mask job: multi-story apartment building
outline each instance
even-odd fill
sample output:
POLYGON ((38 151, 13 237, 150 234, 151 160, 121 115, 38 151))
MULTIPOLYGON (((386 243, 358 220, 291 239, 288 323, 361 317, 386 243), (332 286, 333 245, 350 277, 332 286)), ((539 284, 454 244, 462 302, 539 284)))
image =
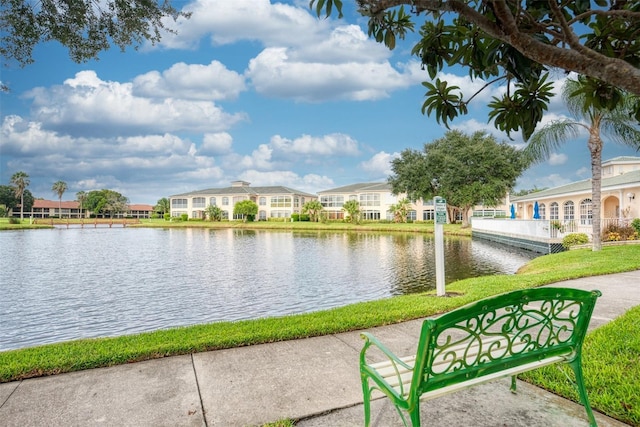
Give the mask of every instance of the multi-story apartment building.
POLYGON ((186 213, 189 218, 206 218, 205 210, 210 204, 222 208, 223 217, 227 219, 233 219, 233 212, 235 204, 244 200, 250 200, 256 203, 259 208, 256 220, 266 220, 270 218, 290 218, 292 214, 301 212, 303 205, 309 201, 316 200, 318 196, 282 186, 251 187, 249 182, 241 181, 233 181, 230 187, 205 189, 171 196, 170 201, 171 216, 176 217, 186 213))
MULTIPOLYGON (((390 209, 392 205, 397 204, 399 200, 403 199, 404 195, 394 195, 391 190, 391 186, 387 183, 359 183, 318 192, 320 202, 323 206, 328 219, 344 219, 346 212, 342 209, 346 201, 355 200, 359 202, 362 220, 393 220, 393 214, 390 209)), ((426 202, 418 200, 411 203, 411 208, 407 216, 408 220, 434 220, 434 208, 432 199, 426 202)))

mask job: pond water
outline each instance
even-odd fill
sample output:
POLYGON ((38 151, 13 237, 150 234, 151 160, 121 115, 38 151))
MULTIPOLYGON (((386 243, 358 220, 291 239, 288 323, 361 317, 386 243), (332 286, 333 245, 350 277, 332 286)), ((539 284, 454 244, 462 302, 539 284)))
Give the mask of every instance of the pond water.
MULTIPOLYGON (((58 228, 47 230, 1 231, 2 269, 0 280, 0 351, 80 338, 120 335, 216 321, 249 319, 314 311, 397 295, 420 292, 435 288, 434 236, 415 233, 393 233, 293 232, 236 230, 125 228, 58 228)), ((445 238, 446 283, 463 278, 499 273, 511 274, 537 254, 468 238, 445 238)))

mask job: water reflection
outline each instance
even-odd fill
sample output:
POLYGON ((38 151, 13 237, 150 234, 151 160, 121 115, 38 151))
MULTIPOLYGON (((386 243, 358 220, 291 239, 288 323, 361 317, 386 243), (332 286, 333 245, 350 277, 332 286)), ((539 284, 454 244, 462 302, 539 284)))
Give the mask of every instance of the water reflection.
MULTIPOLYGON (((245 319, 305 312, 435 288, 433 241, 430 235, 395 233, 288 232, 241 230, 102 228, 71 229, 5 231, 0 234, 0 246, 3 251, 3 266, 0 281, 0 350, 86 337, 110 336, 213 321, 245 319)), ((505 249, 492 243, 464 238, 447 238, 445 242, 446 282, 469 277, 498 273, 513 273, 536 254, 505 249)))

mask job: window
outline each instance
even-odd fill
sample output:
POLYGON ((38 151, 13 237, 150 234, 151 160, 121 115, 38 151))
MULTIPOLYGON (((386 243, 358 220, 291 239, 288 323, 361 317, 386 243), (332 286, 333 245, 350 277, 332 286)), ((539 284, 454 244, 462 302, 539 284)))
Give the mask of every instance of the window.
POLYGON ((539 211, 540 219, 545 220, 546 218, 546 205, 544 204, 539 204, 539 211))
POLYGON ((327 196, 321 196, 320 201, 323 207, 342 207, 344 204, 344 196, 338 195, 331 195, 327 196))
POLYGON ((274 218, 287 218, 290 216, 290 212, 285 210, 273 210, 272 212, 271 210, 270 216, 274 218))
POLYGON ((260 197, 259 200, 259 206, 266 206, 267 202, 266 201, 266 197, 260 197))
POLYGON ((558 220, 559 218, 559 208, 558 203, 554 202, 550 204, 550 220, 558 220))
POLYGON ((435 211, 432 209, 428 209, 430 210, 424 210, 423 213, 423 220, 426 221, 431 220, 435 220, 435 211))
POLYGON ((361 218, 364 220, 380 220, 380 212, 378 211, 371 211, 365 210, 361 212, 361 218))
POLYGON ((215 206, 216 206, 217 200, 216 202, 216 197, 211 197, 210 200, 210 205, 215 206))
POLYGON ((192 207, 195 208, 204 208, 206 205, 206 198, 204 197, 196 197, 192 199, 192 207))
POLYGON ((592 199, 583 199, 580 204, 580 225, 591 225, 593 220, 592 207, 592 199))
POLYGON ((414 210, 409 210, 407 214, 407 220, 410 221, 415 221, 417 218, 416 211, 414 210))
POLYGON ((572 201, 568 201, 563 204, 563 218, 565 221, 568 220, 573 220, 574 218, 574 204, 572 201))
MULTIPOLYGON (((262 210, 260 210, 258 214, 258 219, 261 221, 265 221, 267 218, 266 211, 262 210)), ((266 199, 265 202, 266 204, 266 199)))
POLYGON ((227 197, 223 197, 222 200, 222 205, 224 206, 228 206, 229 204, 229 198, 227 197))
POLYGON ((299 208, 300 206, 300 198, 296 196, 295 198, 294 196, 294 208, 299 208))
POLYGON ((349 200, 358 200, 358 196, 356 195, 350 195, 349 198, 349 200))
POLYGON ((248 200, 248 197, 246 196, 234 196, 233 199, 233 205, 237 204, 239 202, 246 200, 248 200))
POLYGON ((359 202, 361 207, 372 206, 380 206, 380 194, 378 193, 362 193, 359 198, 359 202))
POLYGON ((344 218, 344 212, 342 211, 326 211, 321 214, 328 220, 343 220, 344 218))
POLYGON ((172 211, 174 209, 181 209, 179 208, 186 209, 188 206, 188 200, 186 199, 172 199, 171 202, 172 211))
POLYGON ((271 205, 270 205, 272 208, 277 207, 291 207, 292 201, 290 196, 272 196, 270 201, 271 205))

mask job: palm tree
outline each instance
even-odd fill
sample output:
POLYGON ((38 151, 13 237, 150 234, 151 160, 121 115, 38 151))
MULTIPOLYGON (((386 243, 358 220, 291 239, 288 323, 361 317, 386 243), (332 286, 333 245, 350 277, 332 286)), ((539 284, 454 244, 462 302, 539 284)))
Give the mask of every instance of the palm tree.
POLYGON ((22 171, 20 171, 13 174, 10 181, 15 187, 15 195, 20 198, 21 202, 20 219, 23 220, 24 196, 24 191, 30 185, 29 175, 22 171))
POLYGON ((318 222, 321 212, 324 208, 320 201, 316 200, 312 200, 305 203, 302 208, 302 213, 309 215, 312 222, 318 222))
POLYGON ((87 199, 87 195, 88 194, 83 191, 79 191, 76 195, 76 200, 78 201, 79 205, 79 216, 82 218, 83 207, 84 203, 87 199))
POLYGON ((398 222, 407 223, 407 217, 411 203, 407 198, 404 198, 400 200, 399 199, 398 203, 390 206, 390 210, 394 216, 394 222, 400 223, 398 222))
POLYGON ((356 200, 347 200, 343 205, 342 209, 348 213, 350 222, 355 223, 359 222, 360 210, 360 203, 356 200))
MULTIPOLYGON (((59 217, 62 218, 61 200, 62 196, 67 189, 67 183, 63 181, 59 180, 53 184, 52 189, 53 192, 58 195, 59 201, 59 217)), ((70 218, 70 214, 69 212, 69 216, 70 218)))
POLYGON ((168 198, 162 198, 157 201, 157 203, 154 208, 154 211, 158 213, 158 214, 162 216, 166 213, 170 213, 170 202, 168 198))
POLYGON ((582 128, 590 132, 587 144, 591 157, 592 185, 592 251, 601 251, 601 170, 603 141, 601 137, 601 132, 606 134, 616 142, 640 149, 640 131, 636 120, 631 113, 631 107, 634 102, 638 102, 637 98, 616 88, 608 86, 601 82, 581 75, 577 80, 568 79, 562 90, 562 98, 575 120, 567 119, 553 121, 532 135, 526 150, 535 162, 548 158, 551 152, 569 139, 576 138, 582 128))
POLYGON ((205 212, 207 216, 210 221, 221 221, 223 212, 221 208, 216 205, 212 205, 210 204, 206 207, 205 212))

